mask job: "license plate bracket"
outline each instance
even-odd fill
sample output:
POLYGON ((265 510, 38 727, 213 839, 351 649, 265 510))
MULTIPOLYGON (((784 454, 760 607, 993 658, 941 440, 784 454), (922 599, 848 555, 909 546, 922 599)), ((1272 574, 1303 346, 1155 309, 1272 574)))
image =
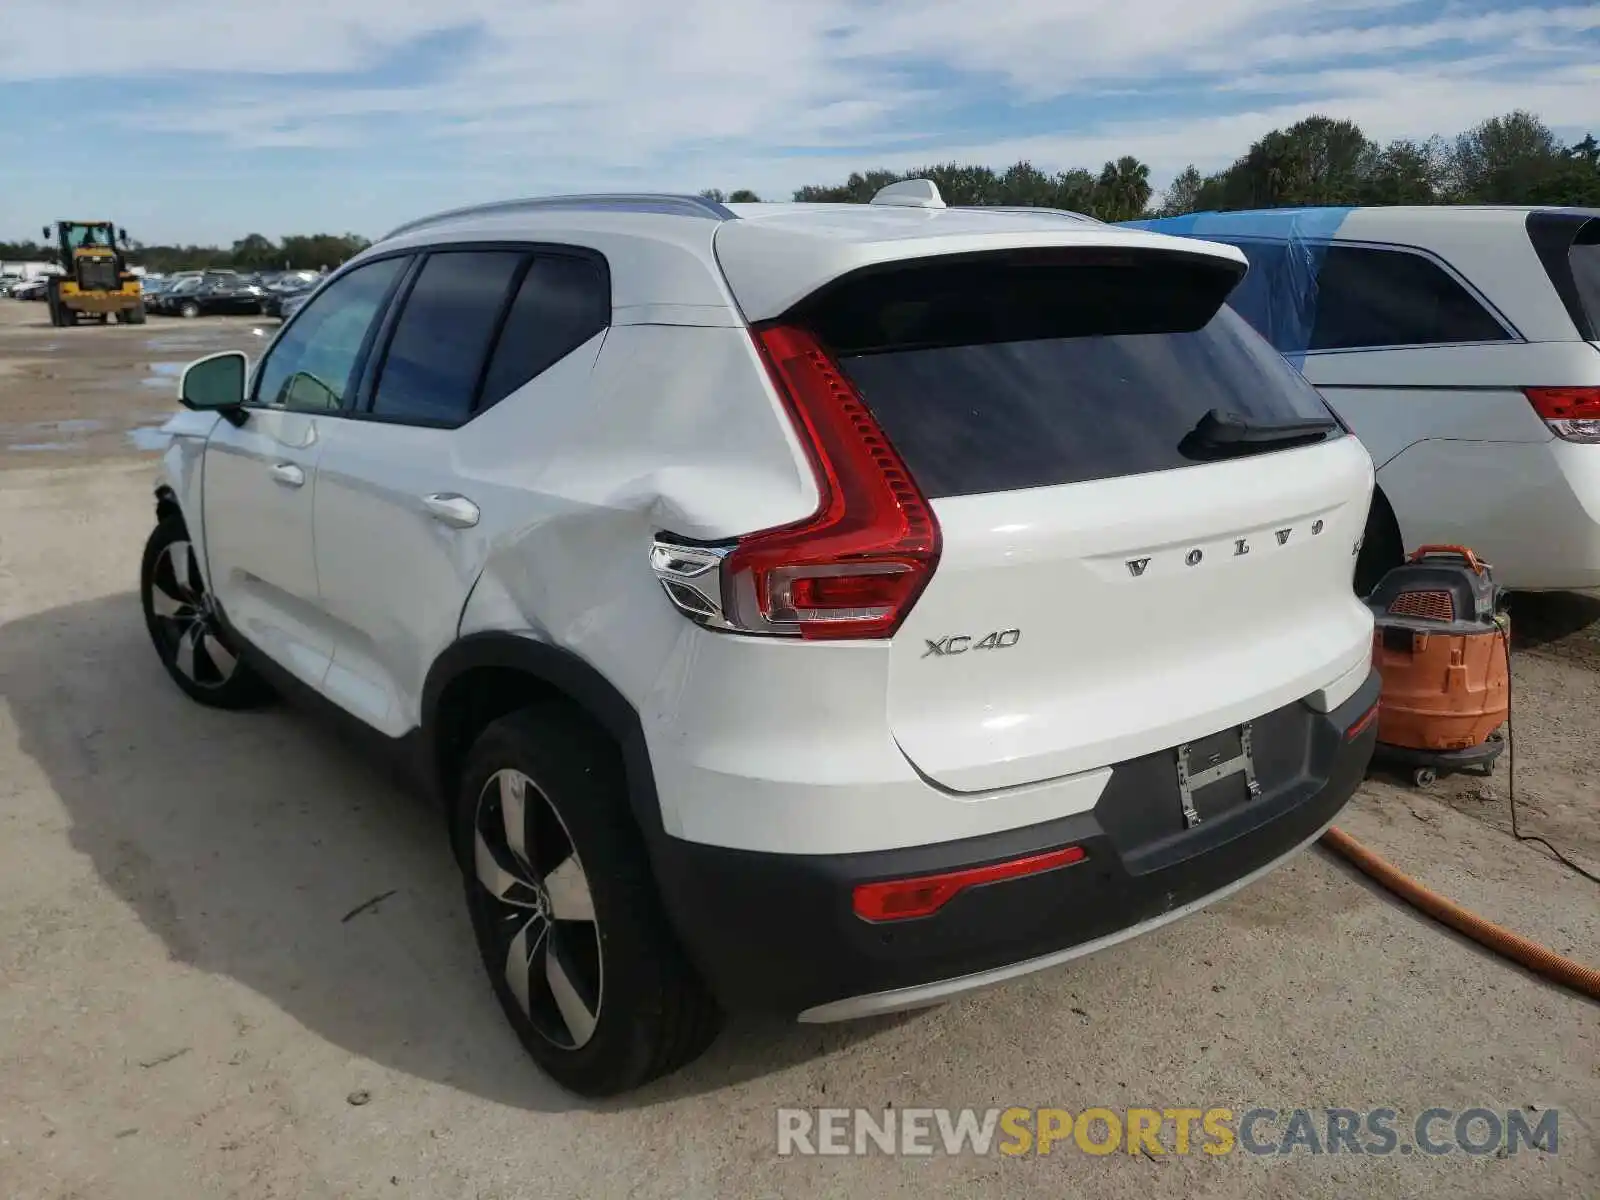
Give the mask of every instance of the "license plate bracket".
MULTIPOLYGON (((1255 769, 1252 741, 1252 724, 1246 724, 1176 747, 1176 771, 1183 816, 1187 828, 1194 828, 1204 820, 1196 795, 1238 775, 1242 784, 1242 801, 1246 803, 1260 797, 1261 791, 1255 769)), ((1222 811, 1235 807, 1236 803, 1224 803, 1222 811)))

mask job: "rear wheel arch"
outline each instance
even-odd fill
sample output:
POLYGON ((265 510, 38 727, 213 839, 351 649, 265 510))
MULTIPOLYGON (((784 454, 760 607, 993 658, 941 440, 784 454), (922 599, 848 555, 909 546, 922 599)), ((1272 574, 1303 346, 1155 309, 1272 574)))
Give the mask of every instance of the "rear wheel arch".
POLYGON ((437 795, 448 803, 454 792, 459 773, 478 735, 497 719, 532 704, 558 702, 569 707, 603 732, 616 747, 624 769, 630 807, 648 844, 662 834, 662 820, 649 755, 637 710, 595 667, 569 651, 520 635, 491 632, 470 635, 456 642, 435 661, 424 684, 421 709, 424 759, 437 795))
POLYGON ((1404 561, 1405 545, 1398 519, 1389 500, 1380 486, 1375 486, 1364 530, 1362 546, 1357 559, 1355 574, 1355 587, 1359 595, 1366 596, 1386 572, 1404 561))

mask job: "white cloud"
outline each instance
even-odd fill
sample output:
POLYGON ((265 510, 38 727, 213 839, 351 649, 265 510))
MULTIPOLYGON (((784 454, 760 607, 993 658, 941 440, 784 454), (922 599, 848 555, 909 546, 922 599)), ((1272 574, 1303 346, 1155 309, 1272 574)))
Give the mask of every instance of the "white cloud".
MULTIPOLYGON (((752 186, 767 196, 874 166, 960 159, 1000 164, 1026 157, 1052 170, 1134 153, 1151 163, 1158 184, 1187 163, 1221 167, 1267 130, 1316 111, 1352 118, 1378 139, 1454 132, 1496 112, 1529 107, 1560 128, 1591 119, 1600 83, 1595 65, 1600 8, 1570 3, 1469 14, 1418 0, 1046 0, 672 0, 276 0, 272 5, 169 0, 62 10, 59 0, 1 0, 0 87, 6 82, 104 74, 138 78, 143 102, 71 115, 75 125, 99 121, 127 132, 130 148, 146 133, 184 134, 202 155, 299 147, 336 164, 342 150, 436 162, 434 195, 476 187, 529 191, 612 186, 752 186), (60 53, 64 26, 87 25, 106 58, 60 53), (1059 132, 1024 137, 995 122, 1042 119, 1055 112, 1059 132)), ((378 186, 381 203, 403 206, 409 196, 378 186)))

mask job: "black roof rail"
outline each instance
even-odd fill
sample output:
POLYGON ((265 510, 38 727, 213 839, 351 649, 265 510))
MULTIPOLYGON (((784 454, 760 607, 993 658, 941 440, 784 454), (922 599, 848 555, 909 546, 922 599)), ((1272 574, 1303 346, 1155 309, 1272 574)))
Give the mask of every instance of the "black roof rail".
POLYGON ((720 221, 737 219, 737 215, 719 202, 695 195, 637 193, 618 193, 531 197, 472 205, 437 213, 402 224, 383 236, 382 241, 435 224, 464 217, 522 212, 553 211, 619 211, 679 216, 720 221))

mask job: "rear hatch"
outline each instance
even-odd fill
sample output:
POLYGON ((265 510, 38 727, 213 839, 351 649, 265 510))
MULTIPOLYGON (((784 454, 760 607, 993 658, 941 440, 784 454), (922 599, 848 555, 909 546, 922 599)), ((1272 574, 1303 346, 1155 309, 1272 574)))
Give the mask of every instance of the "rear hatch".
POLYGON ((1357 671, 1370 652, 1370 616, 1352 593, 1352 571, 1373 483, 1370 459, 1306 382, 1223 303, 1245 268, 1237 257, 1189 243, 1181 250, 1148 247, 1014 250, 878 264, 824 286, 796 313, 827 345, 932 504, 943 537, 937 568, 892 641, 888 703, 893 736, 920 773, 951 791, 972 792, 1029 783, 1114 763, 1239 725, 1357 671))

